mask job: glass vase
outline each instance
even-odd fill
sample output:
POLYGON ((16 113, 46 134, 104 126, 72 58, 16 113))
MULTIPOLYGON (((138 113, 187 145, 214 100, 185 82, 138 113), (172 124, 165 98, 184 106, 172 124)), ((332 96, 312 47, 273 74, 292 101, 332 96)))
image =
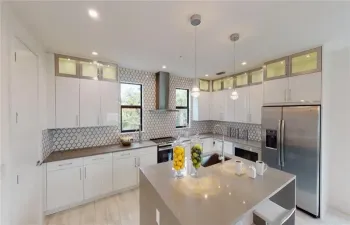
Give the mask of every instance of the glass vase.
POLYGON ((196 177, 198 177, 198 171, 201 166, 202 161, 203 147, 201 139, 200 139, 198 134, 192 139, 191 140, 191 155, 192 169, 191 176, 196 177))
POLYGON ((178 139, 173 144, 173 164, 172 168, 175 172, 174 174, 175 178, 180 178, 184 177, 185 159, 185 147, 183 143, 178 139))

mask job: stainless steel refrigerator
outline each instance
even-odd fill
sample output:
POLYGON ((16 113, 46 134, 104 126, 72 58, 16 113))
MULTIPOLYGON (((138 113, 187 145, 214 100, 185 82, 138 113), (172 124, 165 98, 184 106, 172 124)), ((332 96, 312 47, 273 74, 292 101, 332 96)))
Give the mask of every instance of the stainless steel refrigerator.
POLYGON ((321 150, 320 146, 321 130, 321 111, 320 106, 267 106, 262 108, 262 159, 270 167, 276 168, 296 175, 296 183, 297 187, 296 194, 296 201, 297 207, 314 216, 319 218, 320 210, 320 154, 321 150))

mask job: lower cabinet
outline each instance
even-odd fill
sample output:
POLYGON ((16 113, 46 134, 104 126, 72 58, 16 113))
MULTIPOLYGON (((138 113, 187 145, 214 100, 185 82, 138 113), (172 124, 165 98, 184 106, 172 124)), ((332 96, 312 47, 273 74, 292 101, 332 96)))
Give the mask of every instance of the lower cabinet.
POLYGON ((126 158, 115 158, 113 164, 113 190, 116 191, 137 185, 138 181, 138 178, 137 173, 138 175, 137 158, 135 157, 130 157, 126 158))
POLYGON ((204 153, 209 152, 213 150, 213 138, 205 138, 207 139, 203 139, 203 151, 204 153))
MULTIPOLYGON (((228 154, 233 154, 233 144, 230 142, 224 142, 224 152, 228 154)), ((215 140, 214 143, 214 147, 213 149, 220 152, 222 151, 222 141, 219 141, 215 140)))

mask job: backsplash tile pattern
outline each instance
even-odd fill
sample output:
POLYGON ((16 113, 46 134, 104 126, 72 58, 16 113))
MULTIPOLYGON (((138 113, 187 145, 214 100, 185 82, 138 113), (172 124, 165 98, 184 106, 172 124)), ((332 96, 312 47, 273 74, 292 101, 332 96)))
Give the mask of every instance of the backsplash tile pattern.
MULTIPOLYGON (((259 124, 252 124, 242 123, 232 122, 214 121, 210 121, 210 128, 214 133, 214 126, 217 124, 219 124, 224 127, 224 131, 227 136, 229 135, 227 127, 228 128, 239 128, 240 132, 240 138, 244 138, 243 134, 243 130, 248 130, 248 139, 250 140, 257 141, 261 141, 261 125, 259 124)), ((220 129, 215 129, 215 132, 221 134, 221 133, 220 129)))
MULTIPOLYGON (((261 137, 260 130, 260 125, 253 124, 235 123, 216 121, 192 121, 192 113, 190 109, 190 124, 191 128, 185 129, 178 129, 175 127, 176 121, 176 112, 164 112, 150 111, 155 109, 156 79, 154 73, 150 72, 125 68, 119 68, 120 82, 143 84, 143 130, 142 135, 143 139, 148 139, 169 136, 176 136, 187 130, 189 134, 204 133, 212 132, 214 126, 218 123, 226 127, 237 127, 249 130, 249 139, 259 141, 261 137)), ((119 126, 109 126, 107 127, 92 127, 74 128, 54 129, 43 131, 44 158, 48 156, 52 151, 58 151, 114 144, 119 144, 119 136, 129 135, 133 136, 134 140, 138 140, 138 132, 125 134, 120 133, 119 126)), ((169 108, 175 109, 176 103, 176 88, 191 89, 193 83, 192 79, 170 75, 170 79, 169 108)), ((192 105, 192 99, 189 104, 192 105)))

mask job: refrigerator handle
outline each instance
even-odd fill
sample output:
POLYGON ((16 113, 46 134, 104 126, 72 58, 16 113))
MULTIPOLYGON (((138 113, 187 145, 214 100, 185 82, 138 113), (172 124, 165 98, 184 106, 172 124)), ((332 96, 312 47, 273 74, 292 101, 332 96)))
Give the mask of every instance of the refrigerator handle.
POLYGON ((281 166, 281 120, 278 120, 278 124, 277 137, 277 148, 278 158, 277 156, 278 165, 281 166))
POLYGON ((281 166, 284 167, 285 163, 285 157, 284 146, 285 130, 285 122, 283 119, 281 122, 281 166))

